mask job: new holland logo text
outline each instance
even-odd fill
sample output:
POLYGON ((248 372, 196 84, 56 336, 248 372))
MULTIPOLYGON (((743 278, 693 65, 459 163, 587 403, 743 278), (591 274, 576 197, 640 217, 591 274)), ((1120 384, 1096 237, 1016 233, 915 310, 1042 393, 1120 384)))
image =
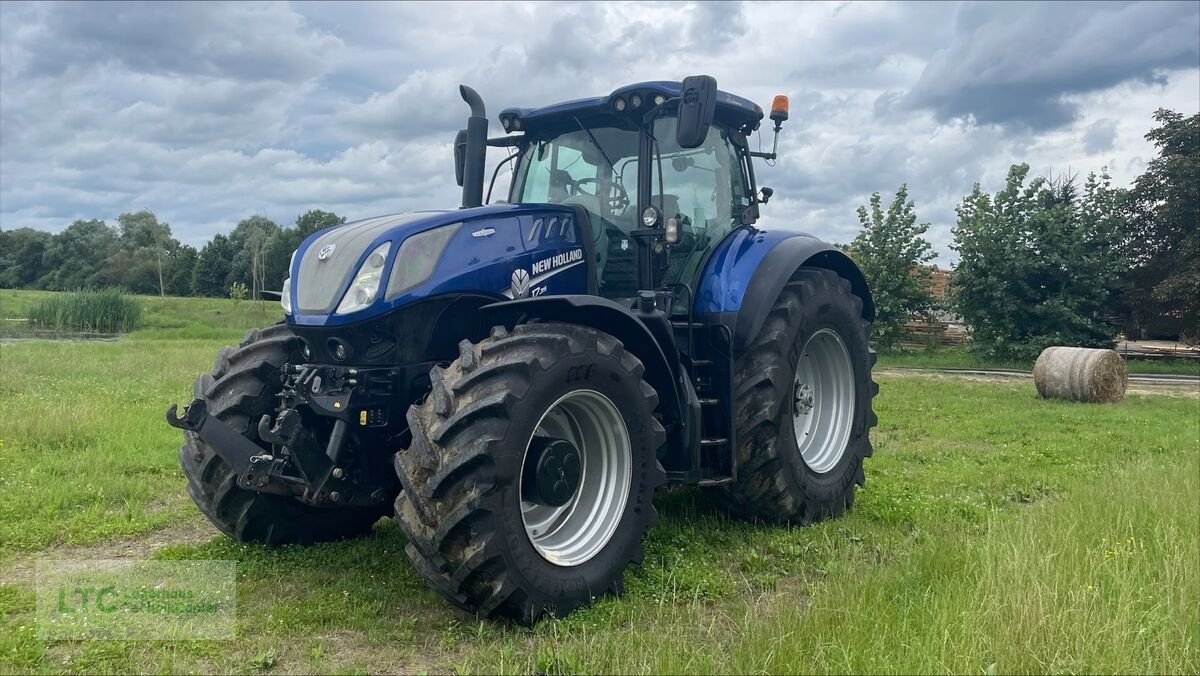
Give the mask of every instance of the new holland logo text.
POLYGON ((534 263, 532 267, 532 274, 537 275, 574 263, 581 261, 583 258, 583 250, 579 248, 563 252, 541 260, 534 263))

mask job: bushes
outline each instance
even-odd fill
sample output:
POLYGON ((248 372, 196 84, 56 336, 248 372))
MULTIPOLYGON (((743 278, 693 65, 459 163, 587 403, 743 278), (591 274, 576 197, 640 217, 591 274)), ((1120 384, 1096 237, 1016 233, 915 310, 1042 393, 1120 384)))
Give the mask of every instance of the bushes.
POLYGON ((960 315, 971 328, 971 349, 991 359, 1034 359, 1046 346, 1112 347, 1114 330, 1108 320, 1111 300, 1124 265, 1118 246, 1122 230, 1121 209, 1124 192, 1113 187, 1107 174, 1087 176, 1081 195, 1071 176, 1053 180, 1038 177, 1026 183, 1029 165, 1012 165, 1004 189, 993 196, 983 192, 978 184, 957 208, 958 219, 952 247, 961 257, 950 281, 952 299, 960 315))
POLYGON ((885 213, 879 192, 871 194, 869 213, 865 206, 860 206, 857 212, 862 229, 850 246, 849 254, 859 265, 871 289, 877 313, 872 328, 872 341, 878 348, 894 348, 911 333, 905 326, 914 317, 929 317, 935 304, 931 292, 931 270, 925 265, 935 257, 930 244, 923 236, 929 228, 929 223, 917 224, 914 202, 908 198, 907 186, 902 184, 885 213))
POLYGON ((28 317, 32 324, 47 328, 109 333, 127 332, 138 328, 142 319, 142 310, 139 304, 116 287, 99 290, 81 290, 69 293, 57 294, 39 301, 29 310, 28 317))

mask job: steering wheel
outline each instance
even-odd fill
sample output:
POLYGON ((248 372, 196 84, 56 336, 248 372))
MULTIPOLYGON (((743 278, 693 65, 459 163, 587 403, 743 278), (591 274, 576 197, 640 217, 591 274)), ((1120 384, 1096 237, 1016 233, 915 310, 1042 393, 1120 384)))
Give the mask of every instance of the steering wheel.
MULTIPOLYGON (((609 194, 604 198, 607 202, 610 213, 617 214, 623 212, 630 202, 627 192, 621 184, 616 182, 609 182, 609 194)), ((597 197, 597 192, 599 189, 599 182, 597 178, 582 178, 574 182, 575 190, 579 193, 593 197, 597 197), (588 184, 595 184, 592 192, 582 190, 582 186, 588 184)))

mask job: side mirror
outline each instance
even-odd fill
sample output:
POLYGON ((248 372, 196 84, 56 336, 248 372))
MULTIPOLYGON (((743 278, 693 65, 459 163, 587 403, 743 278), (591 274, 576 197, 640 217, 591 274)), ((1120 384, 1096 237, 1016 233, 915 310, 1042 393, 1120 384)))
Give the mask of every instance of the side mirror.
POLYGON ((465 166, 465 162, 467 139, 467 129, 461 129, 457 132, 453 150, 455 165, 455 176, 457 184, 460 188, 464 184, 465 166))
POLYGON ((767 204, 774 193, 773 188, 763 186, 760 190, 759 201, 763 204, 767 204))
POLYGON ((683 157, 677 156, 672 159, 672 168, 677 172, 681 173, 691 167, 695 166, 695 160, 691 157, 683 157))
POLYGON ((714 116, 717 91, 717 82, 713 77, 704 75, 687 77, 683 80, 678 115, 676 133, 676 142, 682 148, 696 148, 703 144, 714 116))

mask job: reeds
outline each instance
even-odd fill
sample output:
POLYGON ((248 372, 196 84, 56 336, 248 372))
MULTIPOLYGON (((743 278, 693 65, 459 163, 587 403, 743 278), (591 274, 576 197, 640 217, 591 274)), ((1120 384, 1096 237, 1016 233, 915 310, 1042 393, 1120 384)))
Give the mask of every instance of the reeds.
POLYGON ((37 302, 28 313, 30 323, 44 328, 104 333, 118 333, 132 331, 140 325, 142 318, 142 310, 139 304, 116 287, 94 290, 82 290, 54 295, 37 302))

